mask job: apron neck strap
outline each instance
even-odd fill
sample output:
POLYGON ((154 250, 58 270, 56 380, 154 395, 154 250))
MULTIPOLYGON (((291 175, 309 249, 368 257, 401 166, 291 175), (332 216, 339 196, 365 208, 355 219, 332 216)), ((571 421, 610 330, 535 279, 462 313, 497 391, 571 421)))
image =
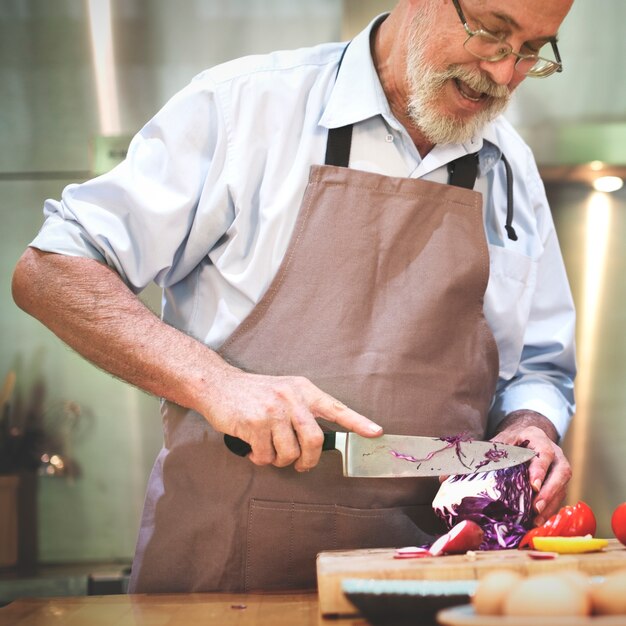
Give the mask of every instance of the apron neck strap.
MULTIPOLYGON (((328 134, 325 159, 324 164, 329 165, 343 167, 348 167, 351 148, 352 133, 353 125, 352 124, 341 127, 329 129, 328 134)), ((344 48, 339 59, 335 80, 336 80, 342 65, 343 60, 351 41, 349 41, 344 48)))
POLYGON ((342 127, 330 128, 328 134, 325 160, 325 164, 342 167, 348 167, 351 147, 353 125, 350 124, 342 127))
POLYGON ((476 181, 478 166, 478 156, 475 152, 458 158, 448 164, 448 184, 468 189, 473 189, 476 181))
MULTIPOLYGON (((348 167, 350 155, 353 125, 347 125, 342 127, 330 128, 328 134, 325 160, 325 164, 342 167, 348 167)), ((473 189, 477 177, 478 161, 477 154, 468 154, 453 161, 448 164, 448 169, 449 175, 448 184, 469 189, 473 189)))

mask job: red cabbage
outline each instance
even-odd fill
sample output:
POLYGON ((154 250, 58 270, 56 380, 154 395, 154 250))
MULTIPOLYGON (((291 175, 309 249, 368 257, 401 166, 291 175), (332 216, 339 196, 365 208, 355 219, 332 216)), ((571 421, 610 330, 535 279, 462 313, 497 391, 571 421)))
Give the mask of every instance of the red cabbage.
POLYGON ((470 520, 478 524, 484 530, 484 538, 480 550, 491 550, 517 547, 524 535, 532 526, 532 490, 529 479, 528 462, 520 465, 484 472, 451 476, 443 482, 433 502, 433 509, 446 525, 449 530, 461 521, 470 520))

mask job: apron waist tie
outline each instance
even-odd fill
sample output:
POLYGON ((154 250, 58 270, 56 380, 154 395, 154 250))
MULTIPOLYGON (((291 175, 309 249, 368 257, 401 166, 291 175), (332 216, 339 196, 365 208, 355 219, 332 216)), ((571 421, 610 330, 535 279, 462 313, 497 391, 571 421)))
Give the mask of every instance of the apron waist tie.
POLYGON ((501 154, 501 159, 504 164, 506 172, 507 188, 507 213, 505 225, 505 229, 510 240, 517 241, 518 237, 512 224, 513 218, 513 176, 512 169, 504 154, 501 154))

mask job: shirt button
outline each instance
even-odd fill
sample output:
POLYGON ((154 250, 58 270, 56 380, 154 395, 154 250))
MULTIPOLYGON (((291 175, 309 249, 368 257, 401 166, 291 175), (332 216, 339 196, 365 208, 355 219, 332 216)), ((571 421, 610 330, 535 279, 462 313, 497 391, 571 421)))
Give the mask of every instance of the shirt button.
POLYGON ((385 141, 388 143, 392 143, 394 140, 394 138, 392 134, 387 134, 385 138, 385 141))

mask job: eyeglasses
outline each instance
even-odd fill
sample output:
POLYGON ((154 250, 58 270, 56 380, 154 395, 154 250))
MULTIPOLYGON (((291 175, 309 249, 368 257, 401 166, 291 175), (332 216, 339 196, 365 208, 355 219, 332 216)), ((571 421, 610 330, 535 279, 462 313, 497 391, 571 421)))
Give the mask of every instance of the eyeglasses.
POLYGON ((557 72, 562 72, 563 68, 560 55, 554 38, 549 39, 556 61, 541 57, 536 54, 525 54, 514 52, 510 44, 505 39, 481 28, 474 31, 469 27, 458 0, 451 0, 468 36, 464 44, 464 48, 475 57, 491 62, 497 62, 513 54, 517 59, 515 66, 516 71, 526 76, 541 78, 547 77, 557 72))

